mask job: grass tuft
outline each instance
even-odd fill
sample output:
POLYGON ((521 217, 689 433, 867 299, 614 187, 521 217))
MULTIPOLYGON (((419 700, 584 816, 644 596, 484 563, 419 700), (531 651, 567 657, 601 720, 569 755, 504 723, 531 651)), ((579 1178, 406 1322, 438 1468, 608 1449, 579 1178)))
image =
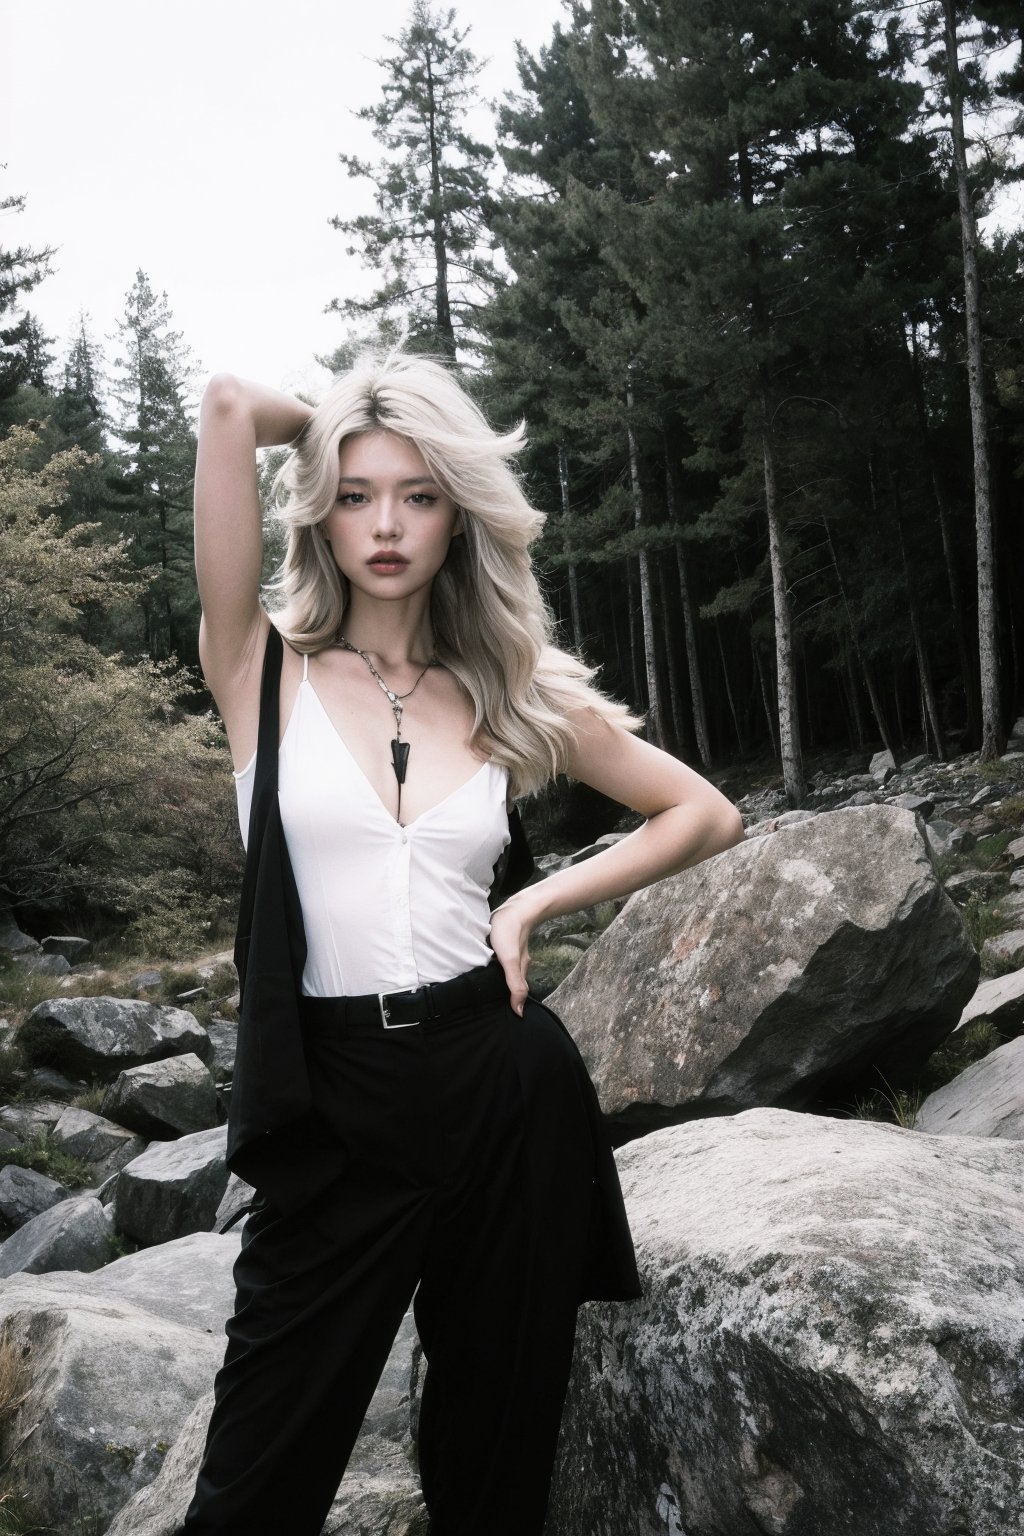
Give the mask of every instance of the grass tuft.
POLYGON ((35 1134, 29 1142, 19 1148, 6 1150, 0 1154, 0 1166, 12 1164, 37 1171, 55 1180, 67 1189, 81 1188, 93 1185, 95 1181, 95 1170, 91 1164, 68 1153, 54 1143, 51 1131, 43 1130, 35 1134))

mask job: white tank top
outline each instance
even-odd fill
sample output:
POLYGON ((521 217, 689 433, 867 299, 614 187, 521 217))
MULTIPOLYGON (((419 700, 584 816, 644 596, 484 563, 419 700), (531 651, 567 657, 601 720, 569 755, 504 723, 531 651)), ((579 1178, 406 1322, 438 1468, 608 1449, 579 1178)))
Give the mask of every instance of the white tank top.
MULTIPOLYGON (((278 790, 282 824, 302 909, 308 951, 301 991, 306 996, 349 996, 414 987, 425 982, 445 980, 492 959, 488 898, 495 864, 510 839, 506 806, 508 769, 489 760, 469 779, 403 828, 385 806, 333 725, 310 680, 306 655, 302 679, 278 754, 278 790)), ((243 770, 234 772, 242 841, 246 844, 256 762, 256 753, 243 770)))

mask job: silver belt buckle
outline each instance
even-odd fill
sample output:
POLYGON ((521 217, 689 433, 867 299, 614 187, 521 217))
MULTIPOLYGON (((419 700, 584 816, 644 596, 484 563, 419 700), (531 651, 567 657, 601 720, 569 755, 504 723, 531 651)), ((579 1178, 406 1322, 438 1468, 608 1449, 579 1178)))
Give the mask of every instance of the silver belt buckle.
POLYGON ((382 1023, 385 1029, 391 1029, 409 1027, 413 1027, 419 1024, 420 1020, 407 1021, 403 1023, 389 1023, 386 999, 393 995, 401 995, 402 990, 407 993, 416 992, 417 988, 399 989, 399 992, 390 993, 378 992, 378 1000, 382 1023))

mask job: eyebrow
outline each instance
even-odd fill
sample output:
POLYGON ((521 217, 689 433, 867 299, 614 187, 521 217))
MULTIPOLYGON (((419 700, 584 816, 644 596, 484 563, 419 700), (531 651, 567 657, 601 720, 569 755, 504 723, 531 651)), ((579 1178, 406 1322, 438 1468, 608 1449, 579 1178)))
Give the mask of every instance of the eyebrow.
MULTIPOLYGON (((438 482, 428 475, 424 477, 416 477, 404 479, 397 482, 398 486, 402 488, 428 484, 439 488, 438 482)), ((362 477, 339 477, 339 484, 370 485, 371 481, 362 477)))

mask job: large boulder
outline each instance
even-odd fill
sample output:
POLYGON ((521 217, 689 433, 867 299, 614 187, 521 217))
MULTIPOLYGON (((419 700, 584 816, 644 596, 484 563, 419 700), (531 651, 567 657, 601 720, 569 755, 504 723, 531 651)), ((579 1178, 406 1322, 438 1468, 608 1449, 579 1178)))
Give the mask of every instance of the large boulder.
POLYGON ((174 1142, 156 1142, 119 1172, 113 1201, 114 1217, 117 1229, 142 1245, 161 1243, 192 1233, 211 1230, 229 1179, 226 1164, 227 1128, 223 1126, 185 1136, 174 1142))
POLYGON ((68 1106, 52 1129, 53 1144, 61 1150, 92 1165, 98 1183, 142 1153, 146 1146, 145 1138, 85 1109, 68 1106))
MULTIPOLYGON (((411 1308, 403 1321, 368 1411, 337 1495, 322 1530, 324 1536, 426 1536, 428 1522, 413 1459, 410 1418, 414 1355, 419 1348, 411 1308)), ((110 1526, 105 1536, 175 1536, 193 1495, 213 1403, 212 1391, 196 1406, 151 1486, 136 1494, 110 1526)))
POLYGON ((9 1164, 0 1169, 0 1218, 10 1227, 20 1227, 68 1197, 68 1191, 60 1183, 33 1169, 9 1164))
POLYGON ((988 1053, 930 1094, 921 1105, 914 1119, 914 1128, 933 1134, 951 1134, 959 1136, 989 1136, 1024 1139, 1024 1037, 1019 1037, 988 1053))
POLYGON ((101 1531, 134 1493, 154 1480, 195 1403, 210 1389, 224 1353, 223 1325, 234 1300, 229 1266, 238 1249, 237 1240, 204 1235, 116 1261, 94 1274, 19 1275, 0 1284, 0 1340, 25 1369, 28 1397, 0 1420, 0 1454, 5 1460, 5 1485, 28 1492, 38 1526, 60 1532, 101 1531))
POLYGON ((218 1101, 213 1077, 199 1057, 191 1053, 124 1070, 108 1088, 101 1106, 101 1113, 109 1119, 146 1137, 165 1138, 212 1128, 218 1122, 218 1101))
POLYGON ((93 1270, 108 1262, 112 1255, 113 1223, 109 1212, 99 1200, 90 1194, 63 1200, 29 1220, 0 1246, 0 1278, 22 1272, 35 1274, 58 1270, 93 1270))
POLYGON ((880 1536, 1003 1536, 1016 1525, 1024 1498, 1024 1377, 1024 1143, 923 1134, 893 1125, 760 1109, 661 1129, 631 1142, 616 1153, 645 1295, 629 1304, 586 1303, 581 1310, 546 1531, 556 1536, 637 1536, 657 1529, 702 1536, 771 1531, 774 1536, 880 1536))
POLYGON ((547 1001, 571 1031, 586 1061, 606 1114, 637 1130, 683 1119, 771 1104, 795 1107, 847 1104, 855 1091, 908 1078, 955 1026, 979 976, 979 961, 957 910, 939 885, 916 818, 909 811, 881 806, 832 811, 751 839, 635 894, 547 1001))
POLYGON ((108 1081, 126 1068, 191 1052, 204 1058, 209 1050, 209 1037, 191 1013, 179 1008, 156 1005, 142 1000, 107 997, 50 998, 33 1008, 19 1031, 19 1045, 28 1062, 54 1066, 84 1078, 95 1076, 108 1081))

